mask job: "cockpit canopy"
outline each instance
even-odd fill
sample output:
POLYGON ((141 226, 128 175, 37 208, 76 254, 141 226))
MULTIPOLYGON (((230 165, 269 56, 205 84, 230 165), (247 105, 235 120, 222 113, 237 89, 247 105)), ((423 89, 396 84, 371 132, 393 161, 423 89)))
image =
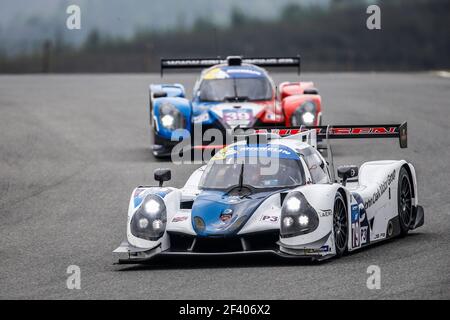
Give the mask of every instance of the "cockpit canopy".
POLYGON ((305 176, 302 164, 298 155, 291 149, 282 145, 234 145, 223 149, 212 158, 208 164, 200 180, 199 188, 204 189, 213 189, 224 190, 241 185, 247 185, 257 189, 280 188, 293 188, 305 184, 305 176))
POLYGON ((208 69, 204 71, 196 89, 196 95, 199 101, 206 102, 246 101, 264 101, 271 100, 274 95, 274 87, 273 83, 264 70, 253 65, 230 66, 226 65, 221 65, 208 69))

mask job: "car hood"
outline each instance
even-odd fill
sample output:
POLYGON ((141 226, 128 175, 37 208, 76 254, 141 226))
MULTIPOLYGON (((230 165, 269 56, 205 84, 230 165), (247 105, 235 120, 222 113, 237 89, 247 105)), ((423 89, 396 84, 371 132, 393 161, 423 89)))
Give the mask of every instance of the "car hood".
POLYGON ((234 236, 245 224, 262 202, 275 192, 260 192, 252 194, 246 197, 234 196, 229 195, 222 191, 212 191, 208 190, 201 193, 194 201, 191 213, 192 217, 192 225, 198 236, 234 236), (199 219, 201 219, 199 224, 199 219))

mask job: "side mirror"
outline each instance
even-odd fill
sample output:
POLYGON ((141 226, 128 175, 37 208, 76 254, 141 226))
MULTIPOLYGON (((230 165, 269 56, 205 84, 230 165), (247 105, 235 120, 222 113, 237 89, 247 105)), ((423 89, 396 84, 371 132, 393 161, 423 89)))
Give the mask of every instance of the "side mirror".
POLYGON ((319 94, 317 89, 315 88, 306 88, 308 89, 304 89, 303 94, 317 95, 319 94))
POLYGON ((171 180, 171 170, 169 169, 156 169, 154 172, 154 179, 157 181, 159 181, 159 187, 162 187, 164 181, 168 181, 171 180))
POLYGON ((358 167, 353 165, 347 165, 343 166, 339 166, 337 170, 338 174, 338 178, 339 176, 342 180, 342 185, 345 186, 348 178, 353 178, 358 176, 358 167))
POLYGON ((167 96, 167 92, 161 91, 157 91, 153 93, 153 97, 156 98, 168 97, 167 96))

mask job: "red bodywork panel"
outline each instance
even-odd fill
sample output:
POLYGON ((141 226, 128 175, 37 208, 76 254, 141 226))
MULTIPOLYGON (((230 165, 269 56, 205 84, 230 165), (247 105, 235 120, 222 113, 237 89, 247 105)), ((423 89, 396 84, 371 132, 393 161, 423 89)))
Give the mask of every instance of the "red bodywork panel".
POLYGON ((285 117, 281 104, 276 101, 275 96, 272 100, 261 102, 257 102, 257 104, 265 106, 265 108, 259 113, 256 116, 259 120, 260 121, 266 124, 284 124, 285 122, 285 117))
POLYGON ((259 121, 261 123, 269 125, 275 125, 292 126, 291 119, 292 114, 304 103, 311 100, 315 105, 316 108, 314 124, 310 124, 314 126, 320 125, 320 121, 322 112, 321 105, 321 98, 319 94, 304 94, 304 89, 314 89, 314 82, 282 82, 279 87, 279 100, 275 98, 275 92, 271 100, 255 102, 258 104, 265 106, 265 108, 255 116, 259 121))
POLYGON ((284 82, 279 85, 280 94, 280 99, 281 101, 287 97, 295 95, 302 95, 305 89, 306 89, 314 88, 314 83, 312 82, 284 82))
POLYGON ((286 126, 292 126, 291 119, 292 114, 304 103, 308 101, 312 101, 316 105, 315 119, 313 125, 315 126, 320 125, 322 115, 321 102, 321 96, 317 94, 304 94, 304 89, 314 89, 314 82, 285 82, 280 85, 280 92, 281 104, 284 111, 285 117, 285 122, 286 126))

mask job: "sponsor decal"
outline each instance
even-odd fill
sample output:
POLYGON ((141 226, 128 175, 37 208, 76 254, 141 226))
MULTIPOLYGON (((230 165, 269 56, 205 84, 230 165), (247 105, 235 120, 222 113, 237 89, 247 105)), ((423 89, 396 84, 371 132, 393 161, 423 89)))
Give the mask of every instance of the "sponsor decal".
POLYGON ((224 71, 217 67, 218 68, 214 68, 206 72, 205 76, 204 74, 204 79, 210 80, 211 79, 225 79, 229 77, 229 75, 224 71))
POLYGON ((362 221, 366 219, 366 212, 364 206, 364 204, 360 203, 357 205, 359 206, 360 214, 360 221, 362 221))
POLYGON ((193 119, 193 123, 201 123, 209 120, 210 118, 208 112, 205 112, 197 116, 195 116, 191 119, 193 119))
POLYGON ((318 213, 319 217, 327 217, 331 215, 332 214, 332 210, 330 209, 326 210, 318 210, 318 213))
POLYGON ((165 60, 162 62, 163 66, 173 66, 171 67, 180 66, 205 66, 217 64, 225 62, 225 60, 217 59, 175 59, 171 60, 165 60))
POLYGON ((355 204, 351 206, 351 220, 352 240, 352 246, 353 248, 360 247, 360 214, 359 205, 355 204))
POLYGON ((361 241, 361 245, 366 244, 368 241, 368 228, 366 225, 365 227, 361 227, 360 230, 361 234, 360 237, 361 241))
POLYGON ((374 236, 374 240, 378 240, 382 239, 386 237, 385 233, 380 233, 378 234, 377 234, 374 236))
POLYGON ((251 109, 238 109, 232 110, 234 109, 229 109, 227 110, 223 110, 223 118, 226 123, 231 126, 246 125, 250 123, 254 119, 253 112, 251 109))
POLYGON ((360 242, 361 246, 369 244, 370 240, 370 230, 369 223, 366 211, 364 205, 364 201, 360 194, 353 192, 352 194, 357 203, 359 210, 360 232, 360 242))
POLYGON ((226 222, 230 220, 231 219, 233 214, 233 210, 231 209, 225 209, 220 215, 220 219, 222 222, 226 222))
POLYGON ((238 158, 256 158, 260 157, 279 158, 298 160, 299 156, 295 152, 288 148, 283 146, 277 145, 256 145, 253 144, 249 145, 235 145, 232 147, 226 147, 218 151, 212 158, 213 161, 224 160, 231 157, 238 158))
POLYGON ((265 152, 263 151, 270 152, 278 152, 286 154, 292 154, 286 149, 284 149, 276 147, 267 147, 269 146, 263 147, 256 147, 240 146, 238 149, 238 151, 242 152, 249 151, 260 151, 265 152))
POLYGON ((292 156, 294 153, 289 150, 289 149, 282 146, 266 146, 261 145, 257 146, 236 146, 239 153, 250 153, 249 156, 253 154, 260 155, 277 155, 292 156))
POLYGON ((219 160, 223 160, 229 155, 236 153, 237 152, 233 149, 231 149, 227 146, 220 150, 213 156, 212 160, 214 161, 219 160))
POLYGON ((241 61, 244 63, 262 65, 260 66, 269 65, 292 66, 290 65, 295 66, 299 64, 299 58, 245 58, 241 61))
POLYGON ((256 70, 248 69, 238 68, 240 69, 233 69, 229 68, 231 69, 227 69, 227 73, 229 74, 236 73, 243 73, 256 75, 261 77, 262 73, 256 70))
POLYGON ((273 222, 277 222, 278 220, 278 216, 273 216, 263 215, 260 220, 263 221, 273 222))
POLYGON ((377 202, 386 191, 395 179, 396 174, 396 170, 394 169, 387 177, 379 186, 372 196, 372 197, 365 201, 364 206, 365 210, 369 208, 377 202))
MULTIPOLYGON (((361 135, 374 134, 372 135, 380 134, 384 135, 388 134, 397 134, 397 127, 362 127, 360 128, 354 127, 352 128, 330 128, 328 134, 337 136, 342 135, 361 135)), ((304 129, 259 129, 255 131, 258 133, 267 133, 269 132, 277 134, 281 136, 294 135, 308 130, 310 130, 306 128, 304 129)), ((325 136, 327 132, 327 127, 320 127, 316 129, 317 134, 321 136, 325 136)))
POLYGON ((176 222, 174 223, 179 222, 186 221, 188 218, 188 216, 177 216, 173 218, 172 221, 172 222, 176 222))
POLYGON ((219 221, 216 222, 218 223, 212 223, 211 226, 213 229, 222 231, 227 229, 230 227, 235 223, 239 216, 230 214, 226 214, 222 213, 219 217, 219 221))

